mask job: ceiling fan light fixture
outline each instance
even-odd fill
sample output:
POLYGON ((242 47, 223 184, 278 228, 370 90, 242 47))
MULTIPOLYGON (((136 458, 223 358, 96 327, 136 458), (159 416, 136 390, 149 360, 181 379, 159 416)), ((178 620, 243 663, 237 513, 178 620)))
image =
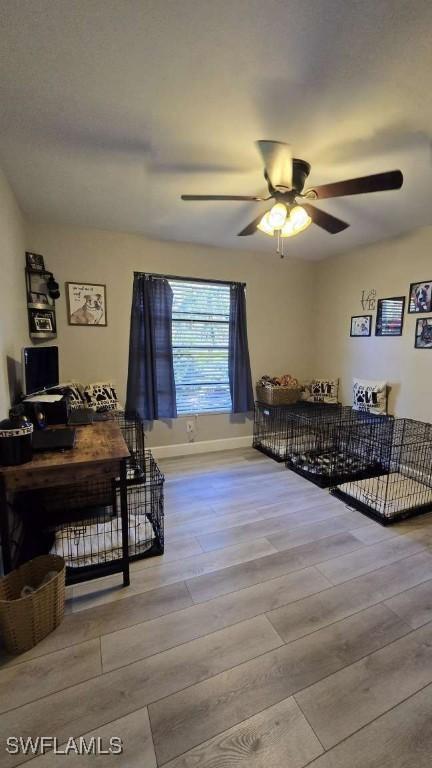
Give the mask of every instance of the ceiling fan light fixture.
POLYGON ((285 223, 287 219, 288 212, 286 206, 282 203, 276 203, 270 210, 268 213, 268 220, 270 225, 275 229, 281 229, 285 223))
POLYGON ((291 209, 289 217, 282 228, 281 233, 281 237, 291 237, 305 230, 312 222, 311 218, 303 207, 299 206, 296 206, 291 209))
POLYGON ((266 234, 270 236, 274 236, 275 228, 270 224, 269 217, 269 212, 267 212, 261 219, 258 225, 257 224, 257 229, 266 234))
POLYGON ((257 227, 262 232, 273 237, 276 231, 281 231, 286 221, 287 221, 288 213, 286 206, 282 203, 276 203, 270 210, 265 213, 257 227))

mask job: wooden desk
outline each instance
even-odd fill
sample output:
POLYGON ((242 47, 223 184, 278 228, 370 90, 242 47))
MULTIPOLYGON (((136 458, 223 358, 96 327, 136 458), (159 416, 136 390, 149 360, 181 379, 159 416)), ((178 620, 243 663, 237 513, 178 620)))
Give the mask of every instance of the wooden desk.
MULTIPOLYGON (((72 450, 35 453, 31 462, 11 467, 0 467, 0 527, 4 573, 11 570, 11 560, 8 503, 8 497, 15 492, 78 484, 93 477, 120 478, 120 507, 122 522, 122 534, 123 556, 120 560, 111 562, 110 572, 123 571, 123 585, 129 585, 128 525, 126 467, 126 462, 129 452, 118 424, 110 420, 76 428, 76 445, 72 450)), ((95 571, 94 579, 104 574, 95 571)))

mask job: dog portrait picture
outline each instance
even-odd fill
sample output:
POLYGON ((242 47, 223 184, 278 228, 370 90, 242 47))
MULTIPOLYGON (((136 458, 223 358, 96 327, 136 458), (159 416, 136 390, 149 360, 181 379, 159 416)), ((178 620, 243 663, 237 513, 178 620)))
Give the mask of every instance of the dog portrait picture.
POLYGON ((367 337, 371 335, 372 319, 372 315, 363 315, 359 316, 354 316, 351 318, 351 322, 350 337, 367 337))
POLYGON ((409 313, 427 313, 432 311, 432 280, 428 281, 413 283, 410 286, 409 303, 409 307, 408 309, 409 313))
POLYGON ((416 323, 415 348, 420 349, 432 349, 432 318, 426 318, 424 319, 418 319, 416 323))
POLYGON ((71 325, 102 326, 107 326, 106 290, 106 286, 102 284, 93 284, 73 282, 67 282, 66 287, 68 322, 71 325))

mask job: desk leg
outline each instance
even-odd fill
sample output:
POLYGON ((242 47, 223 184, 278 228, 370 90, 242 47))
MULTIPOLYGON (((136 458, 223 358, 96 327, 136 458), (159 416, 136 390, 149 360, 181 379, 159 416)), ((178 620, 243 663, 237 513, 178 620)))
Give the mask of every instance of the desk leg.
POLYGON ((130 582, 129 565, 129 525, 128 514, 127 491, 127 471, 126 460, 122 460, 120 468, 120 506, 122 525, 122 539, 123 561, 123 586, 129 586, 130 582))
POLYGON ((10 542, 9 519, 9 511, 7 501, 7 493, 4 479, 0 476, 0 526, 1 546, 1 550, 3 566, 3 571, 5 575, 11 570, 11 557, 10 542))

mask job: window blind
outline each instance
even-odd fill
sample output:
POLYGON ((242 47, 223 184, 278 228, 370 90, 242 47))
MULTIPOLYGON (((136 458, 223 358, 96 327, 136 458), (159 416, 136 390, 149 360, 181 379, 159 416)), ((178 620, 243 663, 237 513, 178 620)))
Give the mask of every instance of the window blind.
POLYGON ((230 291, 230 285, 170 279, 169 283, 173 292, 172 330, 174 371, 178 414, 231 411, 231 401, 228 376, 228 362, 230 291))

